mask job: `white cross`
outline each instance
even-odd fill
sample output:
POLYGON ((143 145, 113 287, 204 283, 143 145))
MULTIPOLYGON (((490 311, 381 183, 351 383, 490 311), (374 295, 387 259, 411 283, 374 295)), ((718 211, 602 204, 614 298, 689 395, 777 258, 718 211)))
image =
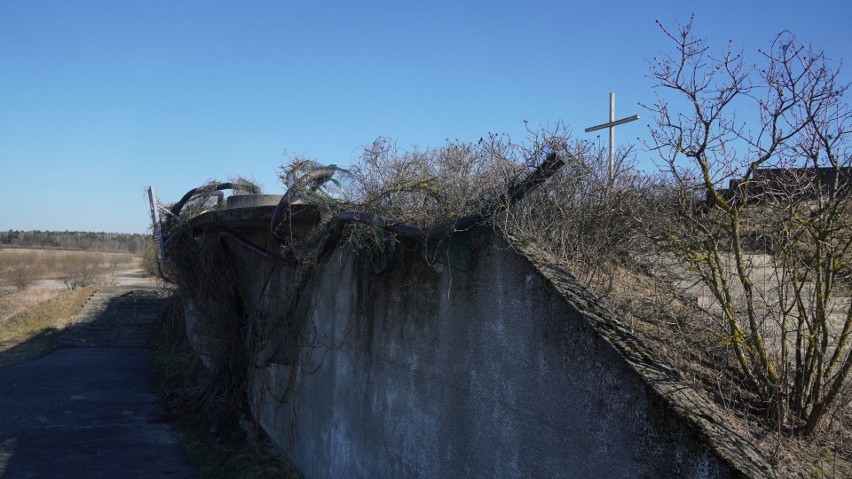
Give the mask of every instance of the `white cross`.
POLYGON ((587 128, 583 131, 588 132, 586 133, 606 128, 609 128, 609 161, 608 165, 609 183, 612 184, 614 175, 614 127, 626 123, 637 120, 641 117, 637 114, 617 120, 615 120, 615 95, 612 91, 610 94, 610 113, 609 122, 587 128))

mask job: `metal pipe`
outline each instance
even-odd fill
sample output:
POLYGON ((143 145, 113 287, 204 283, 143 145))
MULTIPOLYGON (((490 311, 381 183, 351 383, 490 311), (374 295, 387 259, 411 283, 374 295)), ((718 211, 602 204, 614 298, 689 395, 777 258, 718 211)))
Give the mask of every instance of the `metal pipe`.
POLYGON ((181 210, 187 202, 196 197, 207 194, 208 196, 222 190, 239 188, 244 189, 253 194, 258 194, 261 192, 260 188, 255 185, 248 183, 235 184, 231 182, 225 182, 216 184, 203 186, 191 189, 176 203, 171 207, 171 215, 178 216, 181 210))
POLYGON ((332 168, 318 168, 305 174, 298 179, 293 184, 282 197, 273 212, 270 222, 270 230, 273 235, 280 243, 284 240, 277 235, 277 229, 281 222, 284 211, 289 208, 296 199, 297 195, 308 185, 311 184, 311 190, 315 191, 333 176, 337 170, 332 168))

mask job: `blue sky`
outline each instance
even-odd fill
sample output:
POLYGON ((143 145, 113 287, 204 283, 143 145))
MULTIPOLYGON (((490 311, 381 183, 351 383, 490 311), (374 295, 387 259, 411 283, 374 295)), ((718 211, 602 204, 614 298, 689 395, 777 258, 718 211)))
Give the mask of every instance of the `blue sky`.
POLYGON ((321 162, 346 165, 377 136, 392 137, 401 147, 441 145, 446 139, 476 140, 489 132, 505 132, 520 141, 526 120, 533 126, 565 121, 578 137, 595 140, 582 129, 608 120, 608 92, 616 91, 617 117, 640 113, 643 120, 616 129, 620 145, 647 136, 647 113, 636 104, 653 102, 652 82, 646 78, 649 58, 671 49, 654 20, 671 25, 695 15, 695 31, 720 50, 731 39, 756 60, 756 49, 768 46, 775 34, 787 28, 837 60, 850 59, 852 1, 824 1, 607 2, 505 1, 357 2, 0 0, 0 229, 144 232, 149 224, 145 186, 155 185, 163 202, 176 201, 185 191, 209 180, 241 175, 257 180, 269 194, 284 192, 275 172, 286 159, 285 152, 308 155, 321 162))

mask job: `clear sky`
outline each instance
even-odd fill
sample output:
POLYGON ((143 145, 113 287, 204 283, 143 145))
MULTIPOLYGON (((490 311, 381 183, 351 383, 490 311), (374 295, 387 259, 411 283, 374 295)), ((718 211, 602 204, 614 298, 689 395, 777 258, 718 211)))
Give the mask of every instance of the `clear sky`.
MULTIPOLYGON (((597 2, 543 1, 238 1, 0 0, 0 229, 144 232, 149 224, 145 186, 155 185, 163 202, 174 202, 189 189, 207 181, 240 175, 255 179, 268 194, 284 192, 275 174, 288 152, 307 155, 322 163, 347 164, 378 135, 392 138, 402 147, 440 146, 447 138, 474 141, 490 132, 505 132, 521 140, 525 121, 542 127, 562 119, 579 137, 595 140, 582 129, 608 120, 608 92, 616 91, 616 117, 644 114, 641 121, 618 127, 616 138, 622 144, 647 135, 647 113, 636 104, 653 102, 652 82, 646 78, 649 58, 671 49, 654 19, 672 25, 695 14, 695 30, 719 50, 731 39, 752 56, 786 28, 837 60, 852 59, 852 4, 849 0, 668 2, 614 0, 597 2)), ((846 66, 842 78, 852 78, 846 66)))

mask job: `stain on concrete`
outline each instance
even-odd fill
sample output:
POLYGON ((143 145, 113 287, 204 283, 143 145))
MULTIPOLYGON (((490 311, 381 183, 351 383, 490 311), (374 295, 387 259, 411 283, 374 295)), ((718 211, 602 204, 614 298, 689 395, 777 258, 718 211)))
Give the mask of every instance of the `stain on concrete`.
MULTIPOLYGON (((773 477, 770 466, 669 369, 655 362, 645 347, 567 273, 542 252, 521 241, 496 236, 476 253, 467 272, 428 264, 413 248, 400 247, 394 270, 369 280, 358 274, 353 250, 341 248, 319 268, 300 298, 300 316, 277 323, 283 329, 301 321, 302 341, 294 345, 292 366, 258 363, 249 380, 254 414, 262 426, 308 477, 773 477)), ((262 298, 251 305, 270 319, 280 314, 280 293, 293 278, 293 269, 278 267, 266 293, 262 295, 261 259, 246 252, 242 258, 242 298, 262 298)), ((218 215, 197 219, 195 225, 216 224, 218 215)))

